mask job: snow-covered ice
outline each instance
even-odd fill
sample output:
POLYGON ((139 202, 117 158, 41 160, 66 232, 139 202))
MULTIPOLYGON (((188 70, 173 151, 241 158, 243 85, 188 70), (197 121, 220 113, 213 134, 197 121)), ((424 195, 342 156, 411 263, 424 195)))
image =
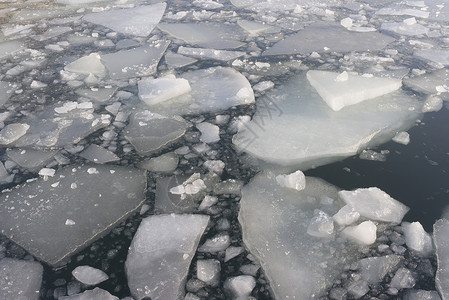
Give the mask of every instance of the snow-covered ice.
POLYGON ((128 284, 133 297, 140 300, 149 297, 154 300, 171 299, 183 299, 185 293, 184 286, 191 261, 194 255, 200 239, 209 221, 209 217, 202 215, 172 215, 157 215, 148 217, 142 221, 129 249, 128 256, 126 260, 126 271, 128 279, 128 284))

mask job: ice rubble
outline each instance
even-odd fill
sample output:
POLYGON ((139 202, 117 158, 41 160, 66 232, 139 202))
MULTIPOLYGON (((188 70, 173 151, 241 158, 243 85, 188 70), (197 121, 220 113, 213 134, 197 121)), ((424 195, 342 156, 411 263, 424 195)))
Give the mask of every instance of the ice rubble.
POLYGON ((433 239, 435 244, 437 259, 438 266, 435 279, 435 284, 440 295, 442 299, 449 299, 449 250, 449 221, 446 219, 441 219, 436 221, 433 228, 433 239))
POLYGON ((340 73, 325 71, 311 70, 307 72, 307 78, 310 83, 317 91, 323 99, 334 111, 338 111, 346 106, 356 104, 366 100, 372 99, 398 90, 402 85, 401 80, 393 78, 365 77, 359 75, 349 74, 346 72, 340 73))
POLYGON ((130 122, 124 129, 125 138, 131 143, 140 155, 147 155, 160 150, 170 144, 176 141, 183 136, 187 128, 187 124, 183 119, 166 117, 146 110, 133 113, 130 118, 130 122))
POLYGON ((194 255, 200 239, 209 221, 209 217, 204 215, 180 215, 172 214, 170 215, 155 215, 142 220, 137 232, 132 241, 126 261, 126 271, 130 290, 134 298, 140 300, 148 297, 154 300, 163 299, 183 299, 184 295, 184 286, 191 261, 194 255))
MULTIPOLYGON (((323 292, 330 286, 339 273, 343 271, 345 264, 350 264, 358 259, 359 251, 355 246, 342 241, 339 237, 349 236, 364 244, 372 244, 376 238, 376 225, 371 221, 367 221, 360 224, 358 229, 345 228, 351 232, 342 232, 331 230, 333 219, 325 216, 334 215, 343 205, 339 199, 337 188, 317 178, 306 177, 306 189, 299 191, 279 186, 276 181, 276 175, 270 172, 257 174, 248 185, 244 186, 240 204, 239 221, 242 227, 244 243, 252 254, 256 256, 265 272, 276 299, 296 298, 301 299, 310 299, 322 296, 323 292), (317 246, 321 251, 315 251, 317 246), (330 198, 334 201, 323 200, 330 198)), ((358 269, 364 281, 368 283, 379 283, 387 273, 393 271, 401 260, 399 256, 392 255, 370 259, 360 260, 358 269)), ((387 212, 393 211, 397 208, 394 203, 384 203, 382 209, 387 212)))
POLYGON ((74 253, 100 237, 135 210, 145 198, 146 180, 145 171, 121 166, 86 165, 84 166, 71 166, 58 170, 54 177, 38 179, 25 184, 1 195, 0 216, 0 223, 1 233, 20 245, 36 257, 52 265, 57 265, 74 253))
POLYGON ((0 261, 0 299, 29 300, 38 300, 42 281, 43 271, 42 265, 34 261, 27 261, 8 258, 2 258, 0 261))
POLYGON ((227 109, 234 106, 251 104, 255 102, 254 94, 250 84, 246 78, 240 73, 232 68, 222 67, 212 67, 210 68, 191 71, 182 74, 182 78, 189 82, 191 89, 190 93, 174 98, 170 99, 159 104, 151 105, 151 111, 167 115, 181 115, 194 114, 206 112, 215 112, 227 109))
POLYGON ((391 139, 397 132, 409 128, 420 115, 421 104, 416 100, 401 90, 373 99, 349 106, 337 112, 332 111, 317 93, 307 82, 304 74, 292 78, 285 84, 269 91, 266 95, 258 100, 257 110, 251 121, 242 125, 238 133, 233 138, 233 143, 240 149, 266 162, 303 170, 341 159, 355 154, 368 145, 376 145, 391 139))
POLYGON ((86 21, 104 26, 121 33, 134 36, 145 37, 149 35, 160 21, 166 9, 166 2, 149 5, 143 5, 135 7, 122 9, 113 9, 101 12, 87 14, 82 18, 86 21))
POLYGON ((376 51, 382 49, 395 39, 377 32, 361 33, 347 30, 335 23, 317 22, 275 44, 270 48, 262 53, 265 55, 303 54, 314 52, 321 53, 326 51, 333 52, 371 51, 376 51), (319 39, 315 38, 319 35, 319 39))

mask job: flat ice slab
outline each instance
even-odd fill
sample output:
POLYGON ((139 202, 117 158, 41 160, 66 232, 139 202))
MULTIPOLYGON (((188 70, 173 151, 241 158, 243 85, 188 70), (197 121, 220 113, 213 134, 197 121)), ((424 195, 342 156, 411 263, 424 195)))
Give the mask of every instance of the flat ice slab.
POLYGON ((349 74, 346 72, 341 73, 315 70, 307 71, 307 78, 312 86, 314 87, 323 99, 334 111, 338 111, 346 106, 355 104, 387 94, 397 90, 402 86, 401 79, 372 77, 367 78, 359 75, 349 74))
POLYGON ((273 164, 288 166, 289 170, 306 169, 339 160, 355 154, 368 146, 374 146, 390 140, 397 132, 405 130, 412 126, 420 114, 422 103, 400 90, 381 97, 349 106, 337 112, 333 111, 322 99, 312 86, 307 81, 304 75, 298 75, 286 83, 271 90, 264 97, 260 97, 256 103, 257 109, 251 121, 241 125, 238 134, 233 137, 233 143, 240 149, 263 161, 273 164))
POLYGON ((339 52, 366 51, 377 51, 383 49, 385 46, 394 41, 394 38, 382 34, 377 32, 373 32, 361 33, 347 30, 338 24, 334 23, 318 22, 309 26, 297 33, 287 37, 283 40, 279 41, 270 48, 262 53, 265 55, 272 55, 305 54, 313 52, 322 53, 326 51, 339 52))
POLYGON ((34 261, 27 261, 8 258, 2 258, 0 261, 0 299, 28 300, 39 300, 39 294, 42 281, 43 269, 42 265, 34 261))
POLYGON ((145 171, 128 167, 97 165, 70 166, 57 171, 53 177, 47 178, 41 178, 18 187, 9 192, 0 195, 0 229, 3 234, 24 248, 33 255, 51 265, 60 265, 64 259, 83 248, 109 231, 117 224, 138 208, 145 198, 146 178, 145 171))
POLYGON ((121 9, 116 9, 95 13, 91 13, 84 16, 83 19, 89 22, 104 26, 121 33, 127 35, 145 37, 150 34, 161 19, 165 11, 166 3, 162 2, 151 5, 144 5, 131 8, 121 9))
POLYGON ((344 202, 352 206, 360 215, 374 220, 399 224, 402 220, 403 216, 408 212, 409 208, 400 202, 392 198, 388 194, 376 187, 369 188, 362 188, 352 191, 340 191, 339 196, 344 202))
POLYGON ((179 300, 184 299, 184 293, 185 284, 191 261, 196 251, 200 239, 209 221, 209 217, 204 215, 193 215, 185 214, 183 215, 172 214, 168 215, 156 215, 143 219, 131 244, 126 262, 126 270, 129 288, 134 298, 140 300, 147 297, 153 300, 164 300, 168 299, 179 300))
POLYGON ((167 117, 144 110, 135 113, 131 115, 130 122, 125 128, 124 131, 125 138, 131 143, 140 155, 146 155, 160 150, 182 137, 187 129, 187 124, 183 119, 167 117))

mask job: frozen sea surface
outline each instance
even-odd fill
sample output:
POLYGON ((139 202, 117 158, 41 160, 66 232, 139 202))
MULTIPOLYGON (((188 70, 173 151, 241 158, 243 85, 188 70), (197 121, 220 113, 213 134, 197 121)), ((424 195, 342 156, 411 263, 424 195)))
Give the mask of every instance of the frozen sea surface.
POLYGON ((196 0, 192 1, 156 0, 1 0, 0 5, 0 251, 0 298, 8 299, 314 299, 446 299, 448 294, 447 198, 449 193, 448 119, 449 115, 449 5, 443 0, 401 1, 372 0, 328 1, 306 0, 196 0))

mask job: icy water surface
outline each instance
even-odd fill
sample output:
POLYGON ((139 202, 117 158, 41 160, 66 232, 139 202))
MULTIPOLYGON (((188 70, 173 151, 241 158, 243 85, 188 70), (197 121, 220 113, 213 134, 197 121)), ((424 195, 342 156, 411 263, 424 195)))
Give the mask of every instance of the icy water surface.
POLYGON ((404 1, 352 0, 319 1, 311 0, 197 0, 193 1, 123 0, 4 0, 0 2, 0 284, 0 299, 153 299, 447 299, 449 295, 448 248, 449 144, 449 2, 442 0, 404 1))

